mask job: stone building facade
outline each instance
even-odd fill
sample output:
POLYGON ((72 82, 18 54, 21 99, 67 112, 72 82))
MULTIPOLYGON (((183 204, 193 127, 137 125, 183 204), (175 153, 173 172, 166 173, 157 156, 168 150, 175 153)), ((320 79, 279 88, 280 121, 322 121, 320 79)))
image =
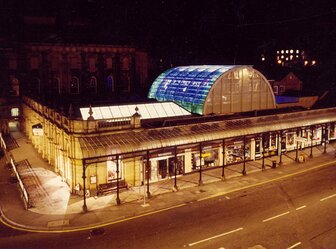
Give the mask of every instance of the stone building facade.
POLYGON ((4 59, 4 66, 1 72, 1 79, 3 84, 7 85, 12 94, 19 95, 22 91, 25 95, 42 96, 72 95, 107 96, 127 95, 147 87, 148 67, 148 62, 147 53, 132 46, 127 46, 79 44, 60 44, 26 43, 18 46, 2 50, 2 56, 4 59))

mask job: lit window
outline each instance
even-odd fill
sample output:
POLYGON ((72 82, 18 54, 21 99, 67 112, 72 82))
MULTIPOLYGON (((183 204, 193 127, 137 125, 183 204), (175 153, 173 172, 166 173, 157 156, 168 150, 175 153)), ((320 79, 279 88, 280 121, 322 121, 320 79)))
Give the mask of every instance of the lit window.
POLYGON ((290 51, 286 50, 286 54, 288 54, 288 52, 290 51))
POLYGON ((19 116, 19 108, 11 108, 11 115, 12 117, 16 117, 19 116))
POLYGON ((306 61, 308 60, 304 61, 304 65, 307 66, 308 65, 308 61, 306 61))
POLYGON ((291 55, 293 53, 293 49, 291 49, 290 51, 291 55))
POLYGON ((296 50, 297 55, 299 52, 299 50, 296 50))
POLYGON ((281 54, 284 54, 284 50, 281 50, 281 54))
POLYGON ((299 55, 296 55, 296 58, 299 58, 299 55))
POLYGON ((278 86, 274 86, 274 92, 277 96, 278 92, 278 86))
POLYGON ((277 54, 279 54, 279 50, 278 49, 277 54))
POLYGON ((290 55, 290 60, 294 59, 293 58, 293 55, 290 55))
POLYGON ((290 60, 288 59, 290 58, 286 57, 286 61, 290 60))
POLYGON ((277 63, 280 64, 283 62, 280 60, 278 60, 277 63))
POLYGON ((310 63, 313 65, 317 64, 316 63, 316 61, 314 60, 310 63))
POLYGON ((284 59, 284 55, 283 56, 282 54, 281 59, 284 59))

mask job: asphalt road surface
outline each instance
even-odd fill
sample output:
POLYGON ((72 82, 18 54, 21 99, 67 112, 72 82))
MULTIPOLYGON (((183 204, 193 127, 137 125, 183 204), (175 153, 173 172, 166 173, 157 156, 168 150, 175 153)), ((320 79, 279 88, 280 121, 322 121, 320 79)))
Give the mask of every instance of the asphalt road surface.
POLYGON ((200 201, 196 200, 182 207, 124 222, 91 231, 84 231, 69 233, 52 234, 46 233, 32 233, 17 231, 1 226, 0 249, 50 248, 55 249, 94 248, 149 249, 166 248, 173 249, 184 248, 197 249, 201 248, 224 249, 252 248, 257 249, 288 249, 295 248, 332 249, 336 248, 336 169, 335 165, 260 186, 215 198, 200 201))

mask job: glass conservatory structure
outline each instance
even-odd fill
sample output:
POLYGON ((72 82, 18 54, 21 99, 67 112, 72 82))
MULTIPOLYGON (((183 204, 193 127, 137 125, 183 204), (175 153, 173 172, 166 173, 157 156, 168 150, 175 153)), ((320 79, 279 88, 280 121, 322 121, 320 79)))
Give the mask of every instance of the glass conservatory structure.
POLYGON ((169 69, 161 74, 153 83, 148 94, 148 98, 155 99, 159 101, 173 101, 192 113, 201 115, 216 114, 223 114, 276 108, 275 98, 271 86, 265 77, 251 66, 224 65, 226 66, 205 65, 201 66, 183 66, 169 69))

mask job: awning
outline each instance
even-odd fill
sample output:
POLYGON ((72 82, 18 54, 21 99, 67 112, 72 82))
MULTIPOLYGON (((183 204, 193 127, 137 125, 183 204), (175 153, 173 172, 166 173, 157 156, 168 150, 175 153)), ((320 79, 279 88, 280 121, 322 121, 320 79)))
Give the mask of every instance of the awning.
POLYGON ((324 109, 266 116, 213 122, 193 124, 180 126, 159 128, 126 130, 115 134, 79 137, 80 146, 83 154, 83 158, 88 158, 137 152, 168 147, 176 146, 237 137, 246 136, 268 132, 293 129, 299 127, 307 127, 313 125, 317 125, 336 121, 336 108, 324 109))

